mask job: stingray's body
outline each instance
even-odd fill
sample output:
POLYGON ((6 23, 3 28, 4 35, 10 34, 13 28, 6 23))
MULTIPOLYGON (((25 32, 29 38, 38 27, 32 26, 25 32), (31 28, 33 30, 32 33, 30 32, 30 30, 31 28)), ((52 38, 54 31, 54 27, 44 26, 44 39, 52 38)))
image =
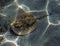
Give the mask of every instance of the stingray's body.
POLYGON ((37 19, 41 18, 40 17, 34 16, 31 14, 24 13, 20 15, 18 15, 14 18, 16 19, 11 23, 11 29, 15 34, 20 35, 24 35, 28 34, 34 30, 36 28, 37 24, 37 19))
POLYGON ((36 18, 30 14, 23 13, 23 14, 16 16, 16 17, 12 24, 11 23, 11 27, 12 31, 18 35, 24 35, 28 34, 34 30, 37 24, 36 23, 36 18))

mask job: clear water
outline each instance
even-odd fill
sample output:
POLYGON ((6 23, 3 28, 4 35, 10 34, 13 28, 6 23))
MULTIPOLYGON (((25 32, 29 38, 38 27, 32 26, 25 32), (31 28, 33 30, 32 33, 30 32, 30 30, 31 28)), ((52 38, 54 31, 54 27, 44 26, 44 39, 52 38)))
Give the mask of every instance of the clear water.
MULTIPOLYGON (((6 31, 5 31, 2 33, 0 33, 0 37, 3 37, 5 39, 1 40, 0 41, 0 45, 3 44, 5 45, 2 45, 2 46, 6 45, 4 46, 13 46, 17 45, 15 46, 60 46, 60 0, 8 0, 10 1, 5 0, 5 1, 5 3, 2 7, 1 4, 3 3, 0 3, 0 9, 0 13, 7 17, 6 19, 8 21, 4 22, 5 20, 2 20, 2 22, 0 17, 0 23, 2 26, 2 28, 4 24, 5 24, 7 28, 6 31), (27 11, 31 13, 36 16, 39 16, 48 15, 48 16, 41 20, 39 20, 37 28, 31 33, 25 36, 13 36, 13 34, 12 34, 8 31, 7 30, 9 26, 10 23, 11 25, 11 23, 14 19, 15 16, 19 14, 23 13, 23 11, 27 11), (7 45, 6 41, 7 42, 12 42, 14 44, 16 45, 10 45, 11 44, 7 45)), ((0 2, 4 2, 3 0, 0 1, 0 2)))

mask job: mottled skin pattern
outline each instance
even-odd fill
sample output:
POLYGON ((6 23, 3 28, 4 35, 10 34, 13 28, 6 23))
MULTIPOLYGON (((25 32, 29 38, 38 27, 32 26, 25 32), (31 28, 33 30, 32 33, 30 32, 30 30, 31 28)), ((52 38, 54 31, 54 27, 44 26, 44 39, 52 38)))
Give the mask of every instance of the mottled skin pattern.
POLYGON ((33 32, 32 31, 36 26, 36 18, 30 14, 26 13, 24 13, 20 15, 17 15, 15 19, 12 23, 11 27, 12 31, 16 33, 18 35, 25 35, 31 33, 29 32, 33 32))

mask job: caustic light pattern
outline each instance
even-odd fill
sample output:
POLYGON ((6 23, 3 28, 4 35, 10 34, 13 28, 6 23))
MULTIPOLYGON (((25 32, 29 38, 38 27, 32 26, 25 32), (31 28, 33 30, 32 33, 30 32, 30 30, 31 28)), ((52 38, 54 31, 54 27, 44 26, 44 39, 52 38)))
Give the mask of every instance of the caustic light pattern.
POLYGON ((60 46, 59 42, 60 44, 60 30, 59 32, 60 28, 60 0, 1 0, 0 3, 0 46, 60 46))

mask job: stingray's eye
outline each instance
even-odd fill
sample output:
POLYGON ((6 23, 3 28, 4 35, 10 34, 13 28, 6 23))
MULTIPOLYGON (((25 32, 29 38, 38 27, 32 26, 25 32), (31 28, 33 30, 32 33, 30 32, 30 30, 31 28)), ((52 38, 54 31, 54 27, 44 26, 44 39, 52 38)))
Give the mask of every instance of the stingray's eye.
POLYGON ((14 23, 12 22, 14 24, 11 25, 11 29, 15 34, 20 35, 25 35, 31 33, 35 28, 37 24, 35 23, 37 23, 35 18, 34 17, 34 16, 26 14, 22 14, 22 17, 21 15, 17 15, 16 21, 14 23), (19 17, 18 18, 18 16, 19 16, 19 17), (17 24, 17 22, 18 22, 18 23, 17 24))

